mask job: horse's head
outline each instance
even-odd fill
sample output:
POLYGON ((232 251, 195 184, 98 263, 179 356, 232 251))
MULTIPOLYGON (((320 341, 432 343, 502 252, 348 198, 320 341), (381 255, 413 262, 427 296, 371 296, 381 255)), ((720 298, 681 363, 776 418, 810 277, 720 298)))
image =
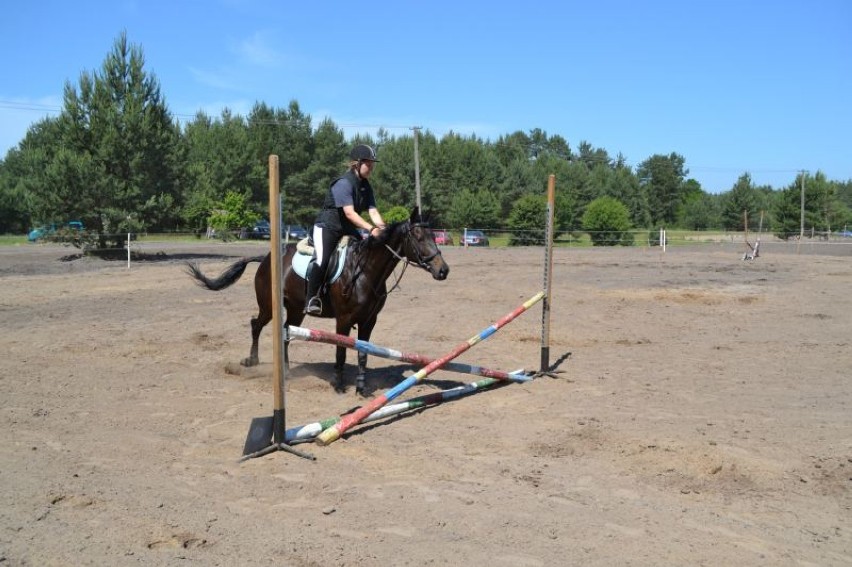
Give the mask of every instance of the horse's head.
POLYGON ((449 272, 449 267, 443 258, 441 252, 436 243, 431 229, 428 222, 422 219, 418 208, 414 207, 409 220, 391 225, 385 232, 386 243, 389 247, 396 248, 395 252, 406 259, 410 263, 426 270, 437 280, 445 280, 449 272))

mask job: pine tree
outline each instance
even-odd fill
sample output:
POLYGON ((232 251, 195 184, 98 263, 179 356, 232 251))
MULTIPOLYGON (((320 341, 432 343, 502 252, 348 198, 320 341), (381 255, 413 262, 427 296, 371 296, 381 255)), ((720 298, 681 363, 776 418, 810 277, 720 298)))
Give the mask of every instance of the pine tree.
POLYGON ((178 187, 178 171, 175 149, 179 134, 160 93, 158 80, 144 71, 144 57, 140 48, 128 44, 126 34, 122 32, 98 72, 82 73, 77 88, 66 82, 63 111, 58 119, 59 134, 52 142, 54 149, 46 156, 45 173, 48 182, 33 190, 34 209, 54 218, 81 218, 88 229, 99 233, 100 246, 121 242, 123 233, 162 229, 176 220, 175 199, 178 187))

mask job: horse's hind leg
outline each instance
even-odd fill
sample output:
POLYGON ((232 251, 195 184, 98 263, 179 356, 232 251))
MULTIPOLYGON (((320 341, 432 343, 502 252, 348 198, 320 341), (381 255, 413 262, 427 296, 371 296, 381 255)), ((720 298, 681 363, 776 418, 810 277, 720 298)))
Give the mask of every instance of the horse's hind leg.
POLYGON ((258 316, 251 319, 251 330, 252 342, 249 356, 241 361, 241 365, 248 367, 259 365, 258 347, 260 334, 265 325, 272 319, 264 313, 261 312, 258 316))
POLYGON ((258 308, 258 315, 251 319, 251 330, 252 342, 249 357, 242 360, 241 365, 248 367, 259 365, 258 348, 259 338, 262 330, 272 319, 273 315, 272 310, 272 295, 270 281, 270 257, 268 254, 263 260, 257 270, 254 281, 255 291, 258 308))

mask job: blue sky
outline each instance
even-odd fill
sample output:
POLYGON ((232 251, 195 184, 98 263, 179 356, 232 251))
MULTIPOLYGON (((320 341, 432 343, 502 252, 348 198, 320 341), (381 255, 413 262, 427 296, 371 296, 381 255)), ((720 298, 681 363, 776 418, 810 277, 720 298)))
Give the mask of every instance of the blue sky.
POLYGON ((832 180, 852 180, 852 3, 847 0, 757 1, 742 0, 494 2, 434 1, 299 2, 250 0, 168 1, 153 0, 77 1, 6 2, 0 21, 0 157, 21 140, 32 122, 59 113, 65 81, 78 85, 81 72, 98 70, 122 30, 144 51, 147 71, 156 75, 170 111, 184 122, 200 110, 217 117, 225 106, 245 116, 257 100, 284 109, 292 99, 317 123, 328 116, 350 135, 383 126, 396 135, 407 135, 409 126, 421 126, 439 136, 449 131, 494 140, 501 135, 538 128, 564 137, 574 150, 582 140, 624 157, 633 166, 655 154, 681 153, 692 176, 709 192, 728 191, 742 173, 749 172, 754 182, 781 188, 794 182, 797 170, 822 171, 832 180))

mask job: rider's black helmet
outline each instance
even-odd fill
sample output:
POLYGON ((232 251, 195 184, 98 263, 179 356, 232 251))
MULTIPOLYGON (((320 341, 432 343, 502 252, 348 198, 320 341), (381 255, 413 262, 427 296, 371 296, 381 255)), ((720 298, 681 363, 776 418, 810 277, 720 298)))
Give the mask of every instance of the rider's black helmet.
POLYGON ((375 162, 378 161, 377 159, 375 150, 370 146, 361 144, 353 147, 350 153, 350 159, 354 161, 370 160, 375 162))

